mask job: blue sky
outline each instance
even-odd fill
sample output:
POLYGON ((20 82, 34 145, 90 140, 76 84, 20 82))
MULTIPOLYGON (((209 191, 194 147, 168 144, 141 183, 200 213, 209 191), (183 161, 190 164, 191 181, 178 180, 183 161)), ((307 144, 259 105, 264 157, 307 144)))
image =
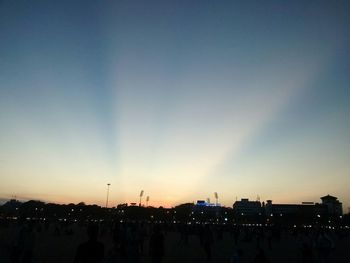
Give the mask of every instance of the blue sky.
POLYGON ((282 202, 318 201, 319 197, 329 193, 339 197, 346 207, 350 205, 350 196, 345 186, 350 184, 349 173, 350 96, 349 81, 350 4, 345 1, 330 2, 322 1, 259 2, 207 1, 107 1, 103 3, 84 1, 50 3, 46 1, 24 2, 2 1, 0 5, 0 175, 2 180, 0 195, 6 197, 13 195, 60 202, 79 202, 104 203, 106 184, 111 183, 111 202, 137 201, 138 192, 143 189, 154 204, 174 205, 182 202, 213 197, 213 192, 218 192, 222 203, 229 205, 238 197, 271 199, 282 202))

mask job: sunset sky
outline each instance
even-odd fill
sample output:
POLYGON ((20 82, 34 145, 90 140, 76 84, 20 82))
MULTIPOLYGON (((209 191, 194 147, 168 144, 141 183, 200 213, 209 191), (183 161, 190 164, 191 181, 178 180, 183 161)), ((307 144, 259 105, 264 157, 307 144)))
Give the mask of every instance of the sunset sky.
POLYGON ((85 1, 9 1, 0 1, 0 198, 38 199, 57 203, 84 202, 105 205, 107 184, 111 182, 109 203, 137 202, 141 189, 150 197, 150 204, 168 206, 209 198, 214 201, 214 192, 218 192, 220 203, 231 207, 236 198, 271 199, 276 203, 291 203, 305 201, 320 201, 319 197, 330 194, 339 198, 346 213, 350 202, 350 1, 85 1))

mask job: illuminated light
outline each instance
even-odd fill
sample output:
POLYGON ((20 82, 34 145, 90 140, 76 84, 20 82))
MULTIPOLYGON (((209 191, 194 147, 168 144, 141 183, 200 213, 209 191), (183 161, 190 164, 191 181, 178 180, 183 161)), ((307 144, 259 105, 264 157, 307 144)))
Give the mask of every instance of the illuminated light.
POLYGON ((317 217, 320 218, 321 217, 318 213, 317 217))
POLYGON ((271 212, 270 216, 273 217, 273 214, 271 212))
POLYGON ((228 221, 227 217, 226 219, 225 217, 225 221, 228 221))

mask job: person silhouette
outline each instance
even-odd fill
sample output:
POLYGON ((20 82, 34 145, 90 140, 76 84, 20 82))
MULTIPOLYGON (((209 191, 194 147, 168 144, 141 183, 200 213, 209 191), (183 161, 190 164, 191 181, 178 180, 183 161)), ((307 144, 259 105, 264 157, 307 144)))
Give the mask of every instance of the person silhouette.
POLYGON ((153 231, 153 232, 150 238, 150 242, 149 245, 150 249, 150 253, 152 260, 153 263, 161 263, 164 255, 164 236, 161 231, 160 225, 155 225, 153 231))
POLYGON ((98 237, 99 229, 98 225, 89 225, 87 229, 88 239, 89 237, 88 241, 83 243, 79 245, 77 249, 76 254, 74 261, 74 263, 99 263, 103 262, 104 256, 104 247, 103 243, 98 241, 98 237))
POLYGON ((204 250, 205 252, 206 258, 209 262, 212 258, 212 253, 211 248, 214 241, 213 234, 211 230, 209 225, 205 225, 205 226, 202 233, 202 241, 204 250))
POLYGON ((261 248, 259 248, 255 257, 253 263, 268 263, 269 261, 266 256, 264 250, 261 248))

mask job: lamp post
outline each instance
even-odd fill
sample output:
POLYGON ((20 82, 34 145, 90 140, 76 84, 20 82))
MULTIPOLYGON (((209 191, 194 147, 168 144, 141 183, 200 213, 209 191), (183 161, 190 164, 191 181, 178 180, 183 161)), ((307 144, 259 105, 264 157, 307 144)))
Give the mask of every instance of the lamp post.
POLYGON ((144 193, 144 192, 142 189, 139 196, 140 198, 139 206, 141 207, 142 204, 141 203, 142 197, 144 193))
POLYGON ((107 186, 107 193, 106 204, 106 208, 108 208, 109 192, 110 183, 108 183, 107 186))
POLYGON ((218 206, 218 193, 216 192, 214 192, 214 194, 216 201, 216 206, 218 206))

